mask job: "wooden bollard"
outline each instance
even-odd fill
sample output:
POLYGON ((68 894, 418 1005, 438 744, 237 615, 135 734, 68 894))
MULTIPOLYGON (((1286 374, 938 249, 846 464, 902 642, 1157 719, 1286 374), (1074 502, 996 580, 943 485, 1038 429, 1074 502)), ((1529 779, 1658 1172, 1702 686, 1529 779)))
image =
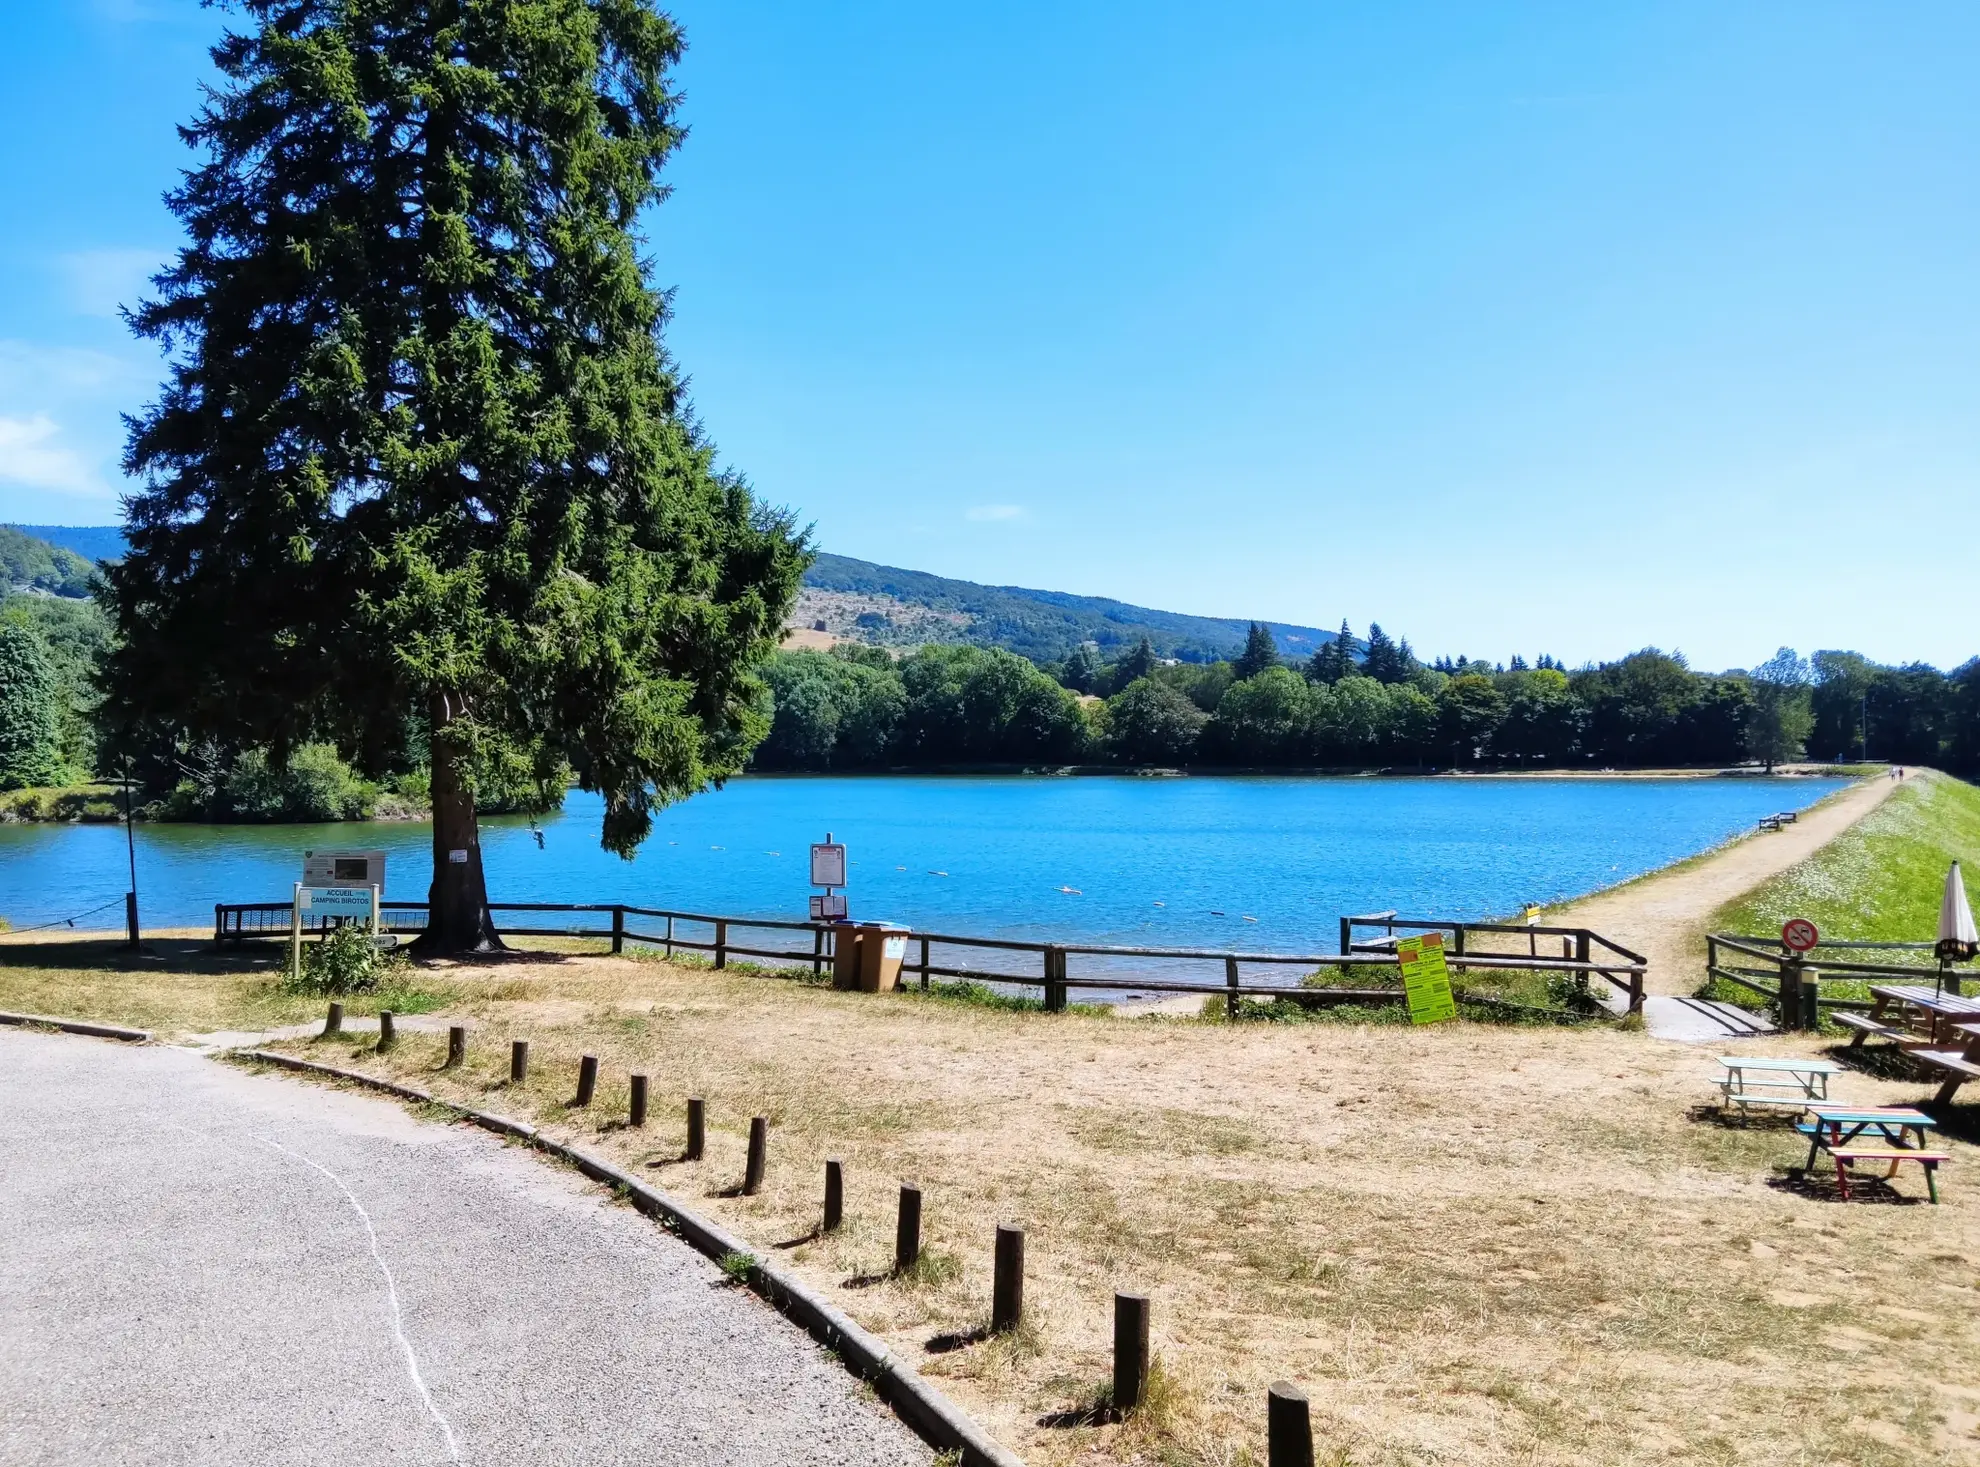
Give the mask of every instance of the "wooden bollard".
POLYGON ((918 1261, 920 1251, 922 1198, 920 1188, 904 1184, 900 1190, 894 1269, 896 1274, 904 1274, 912 1270, 918 1261))
POLYGON ((520 1084, 526 1081, 528 1068, 530 1044, 528 1040, 516 1040, 512 1042, 509 1078, 512 1084, 520 1084))
POLYGON ((341 1035, 344 1013, 343 1005, 339 1002, 331 1002, 328 1007, 325 1024, 322 1032, 323 1038, 341 1035))
POLYGON ((598 1071, 598 1059, 594 1056, 586 1055, 581 1057, 577 1089, 574 1104, 578 1107, 585 1107, 590 1105, 594 1097, 598 1071))
POLYGON ((464 1064, 466 1053, 466 1027, 456 1025, 449 1028, 448 1053, 444 1068, 449 1069, 461 1068, 464 1064))
POLYGON ((822 1231, 828 1233, 835 1231, 841 1226, 843 1210, 843 1182, 841 1161, 837 1159, 828 1159, 825 1164, 825 1176, 822 1231))
POLYGON ((635 1074, 630 1077, 630 1093, 629 1124, 633 1127, 644 1127, 648 1106, 648 1077, 642 1074, 635 1074))
POLYGON ((702 1158, 705 1146, 705 1104, 701 1097, 691 1097, 687 1099, 686 1116, 687 1131, 685 1153, 685 1160, 698 1160, 702 1158))
POLYGON ((381 1052, 392 1048, 396 1040, 393 1011, 381 1010, 379 1014, 379 1035, 377 1047, 381 1052))
POLYGON ((1150 1300, 1144 1295, 1116 1292, 1114 1315, 1112 1405, 1117 1412, 1124 1413, 1137 1408, 1142 1400, 1149 1372, 1150 1300))
POLYGON ((1023 1308, 1024 1232, 1018 1228, 1000 1224, 996 1230, 991 1328, 994 1333, 1015 1329, 1021 1321, 1023 1308))
POLYGON ((761 1188, 765 1172, 767 1147, 767 1117, 758 1116, 751 1119, 745 1173, 742 1189, 743 1195, 755 1195, 761 1188))
POLYGON ((1289 1382, 1277 1381, 1268 1390, 1268 1467, 1313 1467, 1313 1444, 1307 1395, 1289 1382))

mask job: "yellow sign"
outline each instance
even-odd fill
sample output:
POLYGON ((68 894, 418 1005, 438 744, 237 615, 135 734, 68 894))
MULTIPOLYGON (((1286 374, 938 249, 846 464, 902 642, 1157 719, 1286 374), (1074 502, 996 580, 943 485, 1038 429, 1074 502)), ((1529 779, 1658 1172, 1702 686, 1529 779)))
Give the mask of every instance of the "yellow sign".
POLYGON ((1431 933, 1423 936, 1403 939, 1396 944, 1410 1017, 1414 1025, 1455 1019, 1456 1013, 1441 933, 1431 933))

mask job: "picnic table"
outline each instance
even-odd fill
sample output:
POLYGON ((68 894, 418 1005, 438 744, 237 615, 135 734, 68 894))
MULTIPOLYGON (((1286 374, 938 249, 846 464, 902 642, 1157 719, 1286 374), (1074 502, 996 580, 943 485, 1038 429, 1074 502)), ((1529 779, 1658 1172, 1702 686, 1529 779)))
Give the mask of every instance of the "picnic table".
POLYGON ((1718 1062, 1726 1071, 1720 1082, 1724 1103, 1738 1105, 1743 1110, 1751 1106, 1787 1106, 1798 1111, 1806 1109, 1811 1102, 1826 1102, 1828 1077, 1843 1068, 1831 1061, 1790 1058, 1718 1056, 1718 1062))
POLYGON ((1920 985, 1873 985, 1870 990, 1874 1001, 1869 1015, 1837 1014, 1838 1021, 1854 1030, 1849 1047, 1860 1047, 1871 1034, 1889 1038, 1915 1060, 1944 1072, 1946 1077, 1935 1099, 1941 1104, 1949 1103, 1964 1081, 1980 1077, 1980 998, 1948 993, 1920 985))
POLYGON ((1936 1124, 1929 1115, 1908 1107, 1861 1108, 1815 1103, 1806 1107, 1814 1119, 1798 1124, 1797 1129, 1811 1138, 1804 1174, 1812 1174, 1819 1151, 1828 1153, 1835 1164, 1840 1195, 1846 1202, 1850 1195, 1850 1165, 1859 1162, 1887 1162, 1886 1181, 1895 1176, 1899 1165, 1907 1161, 1920 1164, 1925 1173, 1930 1201, 1937 1205, 1936 1170, 1940 1163, 1951 1159, 1948 1153, 1925 1150, 1925 1132, 1936 1124), (1875 1137, 1864 1140, 1871 1131, 1875 1137))

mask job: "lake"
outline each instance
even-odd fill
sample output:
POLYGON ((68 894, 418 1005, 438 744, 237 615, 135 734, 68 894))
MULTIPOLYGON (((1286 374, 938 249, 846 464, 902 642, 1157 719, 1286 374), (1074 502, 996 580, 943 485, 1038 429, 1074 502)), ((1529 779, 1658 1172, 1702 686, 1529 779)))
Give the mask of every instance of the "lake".
MULTIPOLYGON (((1752 827, 1759 815, 1804 807, 1845 783, 1835 779, 1458 779, 1267 777, 882 777, 749 777, 665 811, 636 859, 628 863, 598 848, 599 799, 578 791, 534 832, 520 817, 487 820, 482 838, 492 900, 631 903, 741 916, 804 919, 808 893, 807 845, 831 832, 850 847, 850 914, 958 934, 1130 945, 1333 951, 1339 915, 1394 908, 1411 915, 1480 919, 1512 913, 1524 902, 1572 898, 1688 856, 1752 827)), ((388 897, 423 900, 430 871, 430 829, 419 822, 303 826, 138 825, 137 883, 145 926, 210 925, 214 902, 287 900, 306 848, 384 848, 388 897)), ((129 871, 121 826, 0 824, 0 912, 19 929, 107 906, 78 927, 118 927, 129 871)))

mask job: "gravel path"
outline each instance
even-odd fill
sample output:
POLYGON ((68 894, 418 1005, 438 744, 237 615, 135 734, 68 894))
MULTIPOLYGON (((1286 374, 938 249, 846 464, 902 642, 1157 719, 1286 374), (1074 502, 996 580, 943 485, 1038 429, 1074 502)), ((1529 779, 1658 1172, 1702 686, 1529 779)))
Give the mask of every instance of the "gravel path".
POLYGON ((806 1338, 749 1294, 728 1289, 710 1262, 573 1176, 473 1129, 419 1121, 392 1103, 236 1070, 187 1051, 0 1030, 0 1463, 8 1464, 683 1464, 927 1464, 931 1454, 806 1338))
POLYGON ((1779 831, 1755 833, 1704 859, 1573 903, 1547 920, 1586 926, 1649 958, 1648 991, 1666 994, 1690 994, 1704 978, 1705 926, 1713 911, 1809 856, 1882 803, 1899 787, 1895 780, 1875 778, 1851 786, 1779 831))

